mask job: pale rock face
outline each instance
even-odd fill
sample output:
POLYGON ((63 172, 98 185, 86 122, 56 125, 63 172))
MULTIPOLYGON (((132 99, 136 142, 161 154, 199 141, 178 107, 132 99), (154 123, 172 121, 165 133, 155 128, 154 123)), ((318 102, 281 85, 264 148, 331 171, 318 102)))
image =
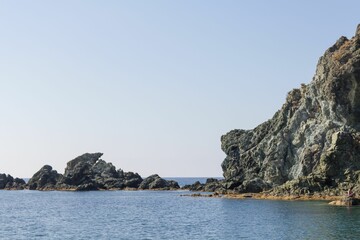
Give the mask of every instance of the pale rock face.
POLYGON ((248 192, 250 182, 253 186, 249 188, 260 191, 272 189, 273 192, 279 193, 320 192, 336 194, 352 184, 357 183, 360 176, 360 38, 360 24, 356 32, 356 36, 350 39, 342 37, 331 47, 324 54, 319 60, 314 78, 308 85, 303 84, 299 89, 294 89, 288 93, 285 104, 271 119, 250 130, 232 130, 221 137, 221 147, 227 156, 222 164, 226 187, 240 192, 248 192))

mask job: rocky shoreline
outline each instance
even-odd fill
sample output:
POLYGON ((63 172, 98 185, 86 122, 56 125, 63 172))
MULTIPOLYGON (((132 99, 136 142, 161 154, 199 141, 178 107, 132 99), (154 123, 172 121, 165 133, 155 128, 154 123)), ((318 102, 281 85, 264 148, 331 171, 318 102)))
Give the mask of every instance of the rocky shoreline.
MULTIPOLYGON (((183 194, 180 196, 199 197, 224 198, 233 199, 247 199, 251 198, 253 199, 272 200, 303 201, 307 200, 318 201, 326 201, 333 205, 348 206, 347 202, 343 201, 347 193, 344 191, 337 195, 332 194, 330 195, 318 192, 314 193, 302 193, 284 194, 274 193, 274 191, 259 192, 257 193, 252 192, 240 193, 236 191, 232 190, 225 189, 224 184, 226 184, 224 180, 218 180, 210 178, 203 184, 197 182, 191 185, 187 185, 182 188, 185 189, 196 192, 197 193, 183 194)), ((360 205, 360 199, 354 198, 351 205, 360 205)))
POLYGON ((343 36, 338 39, 335 44, 325 51, 324 55, 319 59, 313 80, 308 84, 302 84, 300 88, 291 90, 288 94, 285 102, 272 118, 251 130, 236 129, 229 132, 221 137, 221 147, 226 155, 222 165, 225 180, 217 186, 220 193, 224 191, 239 193, 255 193, 268 192, 272 196, 305 196, 309 195, 330 196, 340 196, 352 187, 355 194, 360 197, 360 25, 358 25, 354 37, 349 39, 343 36))
MULTIPOLYGON (((221 137, 221 147, 226 156, 221 166, 223 171, 224 180, 210 178, 203 184, 199 182, 185 186, 181 189, 199 192, 212 192, 215 197, 224 196, 230 198, 247 198, 287 200, 330 200, 339 201, 348 189, 352 189, 356 196, 360 196, 360 25, 358 25, 354 36, 350 39, 343 36, 320 57, 313 80, 308 84, 302 84, 300 88, 291 90, 288 94, 285 102, 272 118, 251 130, 238 129, 232 130, 221 137)), ((0 189, 60 190, 75 191, 102 190, 175 190, 180 188, 178 182, 165 180, 156 174, 144 179, 139 174, 118 169, 101 159, 102 153, 86 153, 68 162, 64 174, 60 174, 47 164, 43 167, 26 183, 21 179, 0 173, 0 189)))

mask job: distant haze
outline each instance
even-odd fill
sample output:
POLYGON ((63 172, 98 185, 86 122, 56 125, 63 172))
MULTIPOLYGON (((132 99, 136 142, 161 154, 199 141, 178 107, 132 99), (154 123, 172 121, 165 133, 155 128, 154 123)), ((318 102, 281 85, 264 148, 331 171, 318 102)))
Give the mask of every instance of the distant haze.
POLYGON ((19 177, 30 177, 46 163, 62 173, 68 161, 85 152, 104 152, 103 159, 126 171, 134 171, 144 176, 156 173, 163 177, 176 176, 222 176, 221 163, 225 156, 220 147, 220 136, 235 128, 250 129, 272 117, 284 102, 288 91, 312 80, 318 58, 342 35, 352 37, 359 21, 360 2, 354 1, 247 1, 87 1, 53 1, 37 0, 33 1, 0 1, 0 110, 0 173, 6 173, 19 177))

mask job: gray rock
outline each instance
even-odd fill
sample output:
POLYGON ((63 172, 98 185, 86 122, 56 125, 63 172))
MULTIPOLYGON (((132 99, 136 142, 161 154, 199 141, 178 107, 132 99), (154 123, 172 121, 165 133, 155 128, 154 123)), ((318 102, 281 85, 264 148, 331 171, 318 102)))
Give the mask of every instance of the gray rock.
POLYGON ((21 190, 25 188, 26 186, 26 184, 24 180, 19 178, 15 178, 15 179, 10 175, 4 174, 0 174, 0 189, 15 190, 21 190))
POLYGON ((222 180, 221 181, 217 179, 213 178, 208 178, 205 184, 203 184, 198 181, 197 180, 194 184, 188 185, 183 186, 182 189, 184 189, 192 191, 196 191, 213 192, 223 193, 226 189, 223 184, 224 184, 222 180))
POLYGON ((139 174, 131 172, 125 172, 127 173, 123 173, 123 175, 124 183, 125 187, 130 188, 138 188, 142 182, 143 180, 141 176, 139 174))
POLYGON ((139 189, 153 189, 151 190, 158 189, 178 189, 179 187, 178 183, 175 181, 168 181, 160 177, 159 175, 155 174, 144 179, 141 183, 139 187, 139 189))
POLYGON ((206 184, 203 184, 198 181, 195 182, 195 183, 188 185, 183 186, 182 189, 184 189, 192 191, 204 191, 204 185, 206 184))
POLYGON ((32 190, 74 190, 79 191, 116 189, 133 188, 138 188, 143 180, 139 174, 130 172, 125 172, 121 170, 116 170, 112 163, 108 163, 101 159, 102 153, 86 153, 68 162, 63 175, 57 173, 56 171, 52 170, 52 167, 47 165, 40 169, 29 181, 29 188, 32 190))
MULTIPOLYGON (((339 194, 352 184, 360 185, 360 171, 360 35, 358 26, 355 37, 349 39, 342 37, 331 47, 324 54, 319 60, 314 78, 308 85, 302 84, 299 89, 294 89, 288 93, 285 103, 279 111, 269 120, 250 130, 232 130, 221 137, 221 147, 227 156, 222 164, 225 180, 223 185, 228 189, 243 192, 254 192, 265 191, 273 189, 274 193, 305 193, 319 192, 330 194, 339 194)), ((360 191, 360 187, 355 187, 355 190, 360 191)))
POLYGON ((51 166, 47 165, 44 165, 39 171, 35 173, 31 179, 29 180, 28 185, 30 190, 49 190, 54 189, 56 185, 58 180, 62 177, 62 175, 57 173, 58 172, 54 170, 53 171, 51 166))

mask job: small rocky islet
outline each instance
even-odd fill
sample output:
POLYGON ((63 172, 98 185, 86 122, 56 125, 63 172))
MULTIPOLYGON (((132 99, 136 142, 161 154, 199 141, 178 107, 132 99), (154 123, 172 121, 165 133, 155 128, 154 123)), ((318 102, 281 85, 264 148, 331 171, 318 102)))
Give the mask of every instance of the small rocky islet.
POLYGON ((25 189, 34 190, 51 190, 74 191, 105 190, 122 190, 126 189, 131 190, 174 190, 180 188, 176 181, 166 180, 155 174, 143 179, 139 174, 131 172, 125 172, 120 169, 116 170, 115 166, 112 163, 108 163, 101 159, 102 153, 86 153, 68 162, 64 174, 60 174, 49 165, 44 166, 30 178, 27 185, 23 179, 14 178, 9 175, 1 174, 0 177, 0 189, 17 190, 25 189))
MULTIPOLYGON (((291 90, 288 94, 285 102, 272 118, 251 130, 236 129, 229 132, 221 137, 221 148, 227 156, 221 165, 223 172, 224 180, 209 179, 203 184, 199 182, 182 187, 192 191, 214 192, 216 197, 223 194, 229 197, 249 197, 279 199, 332 199, 341 198, 348 189, 352 188, 356 196, 360 196, 360 25, 358 25, 354 36, 350 39, 343 36, 320 57, 313 80, 308 84, 302 84, 300 88, 291 90)), ((10 189, 63 190, 140 189, 179 189, 178 183, 171 181, 167 181, 155 175, 142 179, 138 174, 115 169, 113 165, 100 159, 101 153, 95 154, 85 154, 69 162, 63 175, 56 172, 49 166, 45 166, 36 173, 30 180, 27 185, 19 179, 4 174, 0 175, 0 188, 10 189)))

